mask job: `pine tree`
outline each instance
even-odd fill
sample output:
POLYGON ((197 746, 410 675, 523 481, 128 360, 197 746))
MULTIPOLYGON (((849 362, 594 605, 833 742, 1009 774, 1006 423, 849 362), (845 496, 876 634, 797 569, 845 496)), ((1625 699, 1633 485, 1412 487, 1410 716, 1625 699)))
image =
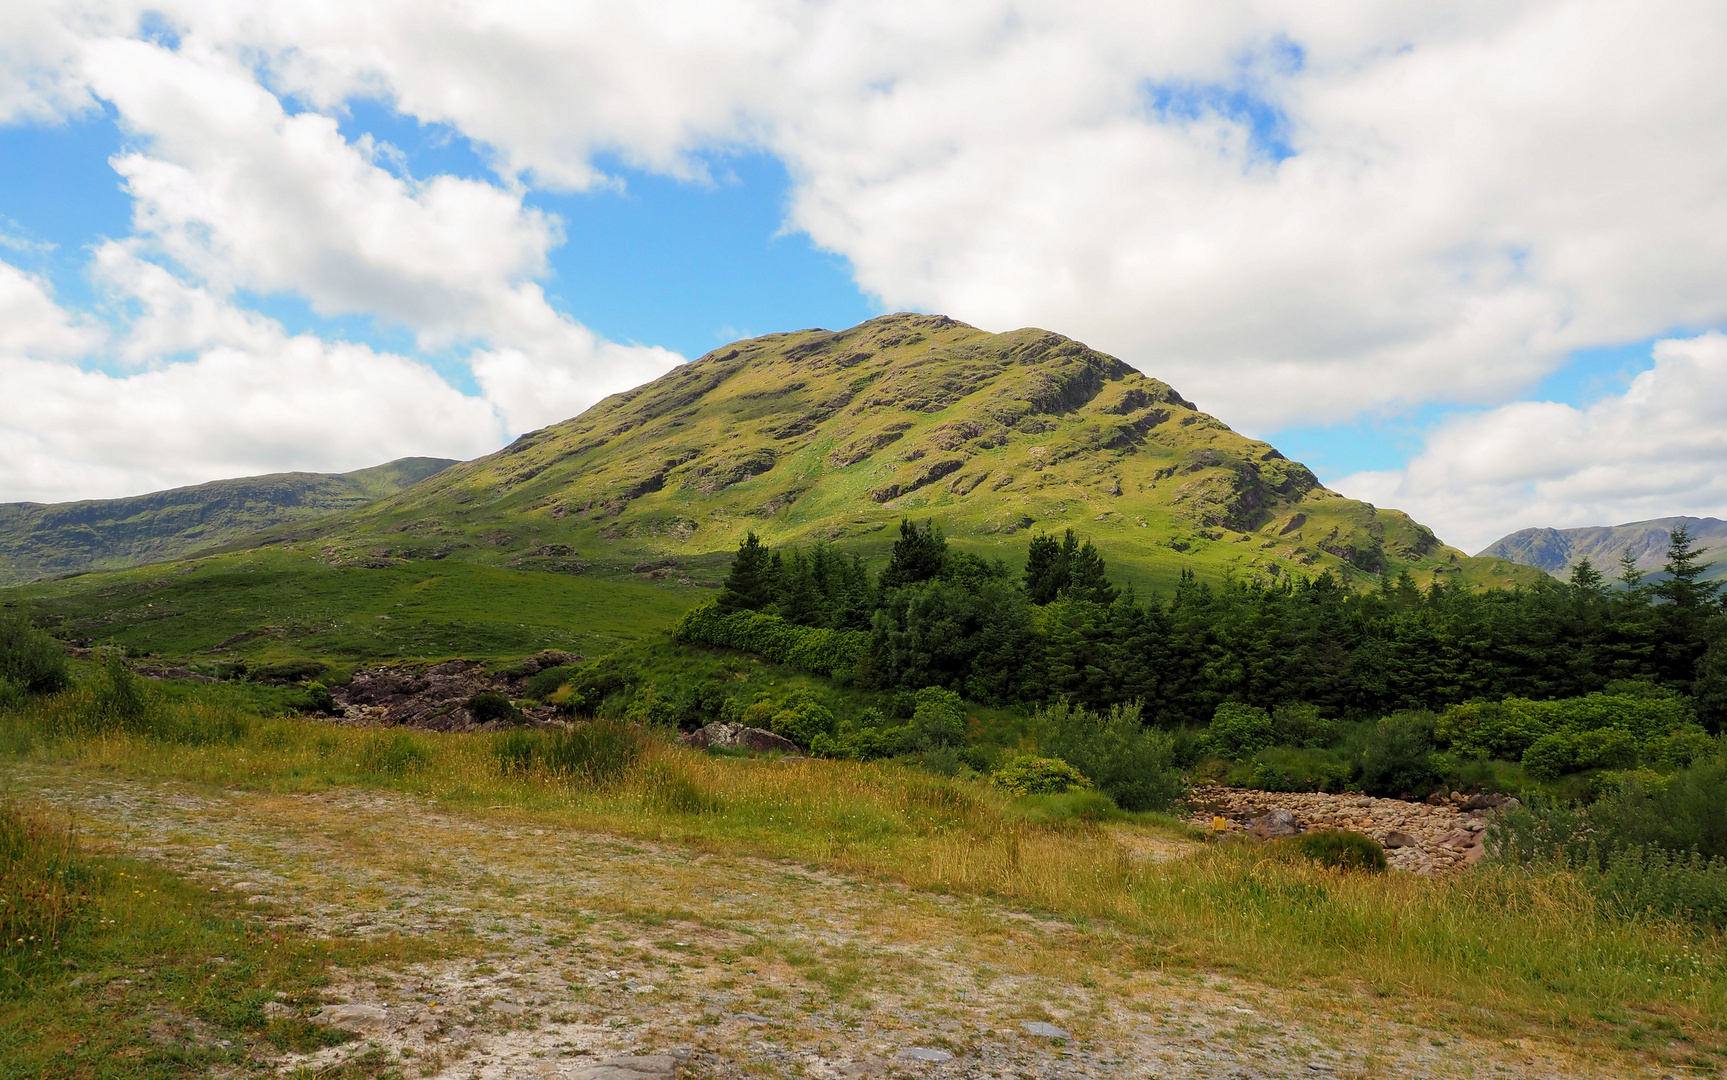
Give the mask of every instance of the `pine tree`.
POLYGON ((1023 579, 1025 588, 1034 604, 1046 605, 1056 598, 1068 580, 1067 563, 1062 557, 1061 546, 1054 538, 1046 534, 1040 534, 1031 541, 1023 579))
POLYGON ((1593 599, 1603 596, 1607 589, 1606 579, 1593 565, 1590 559, 1585 558, 1574 567, 1569 582, 1574 593, 1580 596, 1593 599))
POLYGON ((893 546, 888 565, 880 578, 880 587, 885 590, 934 579, 941 574, 947 550, 947 543, 940 528, 927 521, 921 530, 908 519, 902 519, 900 526, 900 537, 893 546))
POLYGON ((1708 567, 1699 561, 1708 549, 1694 549, 1688 527, 1682 523, 1672 530, 1666 560, 1662 570, 1669 576, 1653 588, 1657 595, 1682 608, 1696 608, 1704 606, 1713 600, 1719 587, 1717 583, 1700 580, 1708 567))
MULTIPOLYGON (((1117 591, 1107 578, 1104 562, 1093 543, 1087 539, 1068 560, 1068 579, 1062 595, 1078 600, 1084 600, 1104 606, 1110 605, 1116 599, 1117 591)), ((1071 540, 1073 535, 1070 530, 1067 537, 1071 540)))
POLYGON ((769 559, 769 553, 752 530, 741 544, 718 598, 717 605, 721 611, 761 610, 773 602, 775 581, 769 559))

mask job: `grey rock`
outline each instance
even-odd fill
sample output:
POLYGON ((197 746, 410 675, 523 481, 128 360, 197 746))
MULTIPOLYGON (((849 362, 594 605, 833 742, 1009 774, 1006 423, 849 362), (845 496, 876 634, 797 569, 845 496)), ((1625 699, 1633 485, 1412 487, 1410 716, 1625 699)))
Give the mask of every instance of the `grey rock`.
POLYGON ((1417 838, 1407 832, 1400 830, 1392 830, 1385 837, 1382 846, 1387 849, 1412 848, 1419 846, 1417 838))
POLYGON ((704 749, 717 747, 745 749, 760 752, 775 751, 787 754, 797 754, 801 752, 793 741, 768 731, 732 722, 717 721, 682 736, 680 741, 693 748, 704 749))
POLYGON ((654 1055, 612 1057, 596 1064, 577 1069, 567 1074, 570 1080, 669 1080, 676 1075, 681 1061, 671 1054, 654 1055))
POLYGON ((754 1024, 772 1024, 777 1023, 772 1018, 754 1013, 741 1013, 737 1014, 739 1018, 754 1024))
POLYGON ((950 1052, 934 1048, 918 1047, 909 1047, 899 1051, 895 1056, 900 1060, 931 1064, 943 1063, 952 1060, 953 1056, 950 1052))
POLYGON ((1067 1039, 1071 1037, 1069 1032, 1052 1024, 1040 1021, 1026 1021, 1021 1024, 1022 1029, 1027 1033, 1034 1036, 1055 1039, 1067 1039))
POLYGON ((1295 835, 1302 831, 1293 812, 1284 808, 1276 808, 1258 818, 1253 819, 1248 823, 1247 831, 1250 835, 1263 839, 1295 835))
POLYGON ((261 1013, 266 1020, 293 1018, 298 1015, 297 1009, 278 1001, 270 1001, 264 1003, 261 1008, 261 1013))
POLYGON ((495 1012, 513 1016, 523 1014, 526 1010, 522 1005, 502 1000, 493 1000, 488 1003, 489 1009, 495 1012))
POLYGON ((388 1025, 388 1015, 385 1009, 377 1006, 356 1003, 341 1005, 327 1006, 312 1018, 312 1022, 339 1029, 360 1033, 369 1033, 383 1030, 388 1025))

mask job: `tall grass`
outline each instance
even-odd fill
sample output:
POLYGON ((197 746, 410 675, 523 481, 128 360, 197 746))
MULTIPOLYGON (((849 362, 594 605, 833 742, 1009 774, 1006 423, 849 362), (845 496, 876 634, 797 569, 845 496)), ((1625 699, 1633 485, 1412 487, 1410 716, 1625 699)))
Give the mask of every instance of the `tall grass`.
POLYGON ((552 825, 677 842, 711 850, 785 857, 959 895, 986 895, 1076 921, 1107 943, 1107 962, 1124 966, 1222 969, 1280 985, 1366 987, 1478 1025, 1624 1037, 1608 1018, 1630 1009, 1656 1016, 1705 1045, 1721 1045, 1727 1008, 1727 951, 1719 934, 1605 902, 1567 869, 1494 865, 1435 882, 1403 874, 1361 874, 1291 859, 1270 847, 1223 843, 1196 846, 1188 856, 1156 864, 1137 857, 1116 831, 1133 825, 1028 820, 1000 790, 889 763, 756 761, 704 756, 624 725, 589 724, 561 733, 458 734, 383 732, 304 721, 248 717, 232 706, 187 703, 174 709, 212 711, 144 733, 112 728, 87 733, 62 725, 77 690, 0 713, 0 745, 96 767, 285 791, 346 784, 391 787, 467 806, 511 805, 552 825), (212 730, 239 730, 230 740, 169 739, 159 732, 212 730))
POLYGON ((0 995, 14 995, 28 980, 29 975, 58 952, 63 939, 90 905, 97 872, 81 852, 70 829, 24 810, 13 798, 0 799, 0 995))

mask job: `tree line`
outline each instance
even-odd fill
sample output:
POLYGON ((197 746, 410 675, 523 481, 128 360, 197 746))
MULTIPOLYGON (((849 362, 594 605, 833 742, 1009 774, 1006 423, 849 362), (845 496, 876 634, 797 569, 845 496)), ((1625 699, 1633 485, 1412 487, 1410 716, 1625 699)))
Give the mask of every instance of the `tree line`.
POLYGON ((1727 610, 1685 528, 1674 529, 1662 577, 1649 582, 1626 557, 1614 583, 1586 561, 1564 582, 1550 579, 1506 589, 1478 589, 1437 579, 1423 589, 1406 570, 1363 592, 1347 588, 1328 572, 1296 581, 1226 580, 1211 584, 1184 570, 1172 593, 1142 598, 1111 583, 1099 548, 1073 533, 1031 539, 1023 569, 950 548, 938 525, 903 521, 884 570, 873 576, 861 559, 824 544, 772 551, 752 533, 742 542, 713 609, 715 617, 752 611, 777 616, 787 625, 835 632, 822 640, 849 641, 844 677, 861 686, 889 689, 947 688, 974 700, 999 704, 1065 701, 1095 709, 1139 701, 1147 721, 1165 726, 1206 723, 1224 701, 1266 708, 1302 702, 1333 716, 1369 716, 1483 700, 1568 698, 1639 683, 1693 696, 1698 718, 1717 733, 1727 727, 1727 610))

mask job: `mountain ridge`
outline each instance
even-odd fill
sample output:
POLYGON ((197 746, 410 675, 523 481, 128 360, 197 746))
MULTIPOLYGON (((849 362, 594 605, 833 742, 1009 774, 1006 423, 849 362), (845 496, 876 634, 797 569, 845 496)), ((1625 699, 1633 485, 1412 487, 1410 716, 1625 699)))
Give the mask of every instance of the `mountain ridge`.
POLYGON ((1000 548, 1019 532, 1076 529, 1094 537, 1116 566, 1140 564, 1146 584, 1170 583, 1185 569, 1278 578, 1329 571, 1358 580, 1404 569, 1505 585, 1528 573, 1509 561, 1471 559, 1398 510, 1382 510, 1329 491, 1308 468, 1201 411, 1167 384, 1067 337, 1033 327, 994 335, 943 316, 899 313, 840 331, 806 330, 737 341, 567 419, 375 503, 312 524, 276 529, 269 542, 320 544, 325 558, 337 564, 452 557, 526 568, 562 569, 577 555, 601 550, 674 560, 728 552, 750 530, 774 544, 830 541, 870 551, 886 547, 886 527, 902 517, 933 518, 963 547, 1000 548))
POLYGON ((44 577, 126 567, 172 559, 234 541, 274 525, 339 512, 394 493, 459 462, 442 458, 406 457, 375 466, 339 474, 292 472, 226 479, 116 499, 42 503, 0 503, 0 584, 14 584, 44 577))
POLYGON ((1659 571, 1664 563, 1672 530, 1682 523, 1688 526, 1694 545, 1707 549, 1709 570, 1706 576, 1712 579, 1727 577, 1727 520, 1673 515, 1610 526, 1591 526, 1563 529, 1536 527, 1511 532, 1483 549, 1478 555, 1503 558, 1540 569, 1554 576, 1564 576, 1586 557, 1598 569, 1611 575, 1623 554, 1631 553, 1638 569, 1648 572, 1659 571))

